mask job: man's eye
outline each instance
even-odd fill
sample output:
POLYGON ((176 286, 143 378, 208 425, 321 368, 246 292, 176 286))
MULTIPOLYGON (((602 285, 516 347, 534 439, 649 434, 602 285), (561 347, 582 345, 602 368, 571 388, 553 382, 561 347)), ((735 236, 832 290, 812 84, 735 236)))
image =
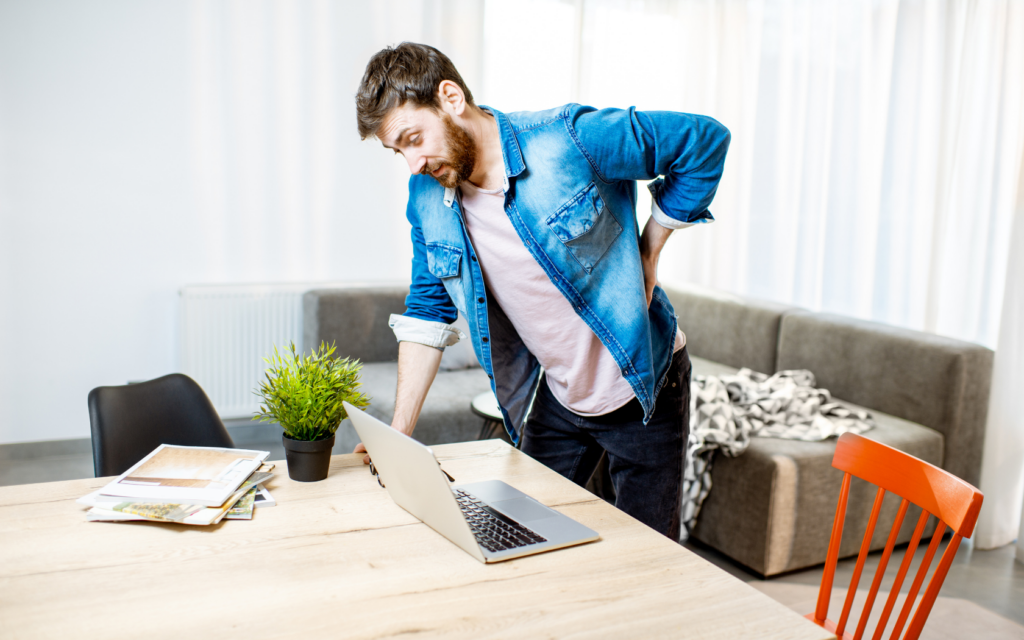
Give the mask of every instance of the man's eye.
POLYGON ((409 141, 411 145, 415 145, 419 143, 420 139, 420 137, 419 136, 415 136, 409 139, 411 140, 409 141))

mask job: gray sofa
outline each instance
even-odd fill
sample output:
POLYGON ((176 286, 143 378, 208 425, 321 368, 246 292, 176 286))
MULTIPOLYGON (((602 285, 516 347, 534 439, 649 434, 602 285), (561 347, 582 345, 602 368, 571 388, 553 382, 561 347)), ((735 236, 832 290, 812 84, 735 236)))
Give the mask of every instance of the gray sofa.
MULTIPOLYGON (((786 369, 809 368, 822 386, 847 405, 869 409, 879 426, 865 435, 942 467, 972 483, 978 485, 993 354, 984 347, 938 336, 704 290, 666 288, 687 338, 695 375, 731 372, 744 367, 768 373, 786 369)), ((745 454, 736 458, 716 455, 712 473, 713 486, 692 536, 763 575, 772 575, 823 563, 842 476, 831 464, 835 440, 813 443, 755 437, 745 454)), ((336 341, 339 352, 364 361, 364 388, 375 399, 369 411, 388 422, 394 409, 397 345, 387 322, 389 314, 404 312, 405 287, 313 290, 304 297, 304 349, 323 341, 336 341)), ((476 439, 482 421, 468 410, 471 397, 490 389, 487 378, 479 368, 439 371, 417 426, 416 437, 428 444, 476 439)), ((871 509, 875 489, 856 480, 851 490, 841 555, 855 555, 871 509)), ((350 451, 356 440, 350 426, 342 425, 336 450, 350 451)), ((900 501, 890 495, 884 503, 881 522, 892 521, 900 501)), ((883 548, 889 526, 879 526, 872 541, 874 548, 883 548)), ((909 539, 917 513, 907 514, 900 542, 909 539)))
MULTIPOLYGON (((869 409, 878 425, 864 435, 937 465, 974 484, 978 485, 993 354, 984 347, 943 337, 835 315, 816 313, 702 290, 668 290, 685 332, 696 375, 732 371, 745 366, 768 373, 789 369, 810 369, 820 385, 848 406, 869 409)), ((741 458, 716 457, 712 472, 713 488, 704 504, 693 536, 763 575, 772 575, 819 564, 825 560, 842 474, 831 466, 835 440, 813 443, 756 437, 741 458)), ((861 481, 852 482, 841 556, 856 555, 874 500, 874 488, 861 481)), ((884 503, 880 523, 893 522, 900 500, 890 494, 884 503)), ((909 511, 899 541, 908 541, 920 511, 909 511)), ((879 526, 873 536, 872 549, 884 548, 890 526, 879 526)))

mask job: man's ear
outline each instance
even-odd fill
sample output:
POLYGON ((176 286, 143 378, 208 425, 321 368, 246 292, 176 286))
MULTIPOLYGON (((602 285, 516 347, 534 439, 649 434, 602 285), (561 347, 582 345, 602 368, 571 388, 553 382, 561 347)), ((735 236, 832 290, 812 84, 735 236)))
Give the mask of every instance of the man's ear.
POLYGON ((442 110, 450 116, 461 116, 466 108, 466 102, 465 95, 461 88, 455 83, 449 80, 444 80, 439 84, 438 93, 438 98, 440 102, 442 110))

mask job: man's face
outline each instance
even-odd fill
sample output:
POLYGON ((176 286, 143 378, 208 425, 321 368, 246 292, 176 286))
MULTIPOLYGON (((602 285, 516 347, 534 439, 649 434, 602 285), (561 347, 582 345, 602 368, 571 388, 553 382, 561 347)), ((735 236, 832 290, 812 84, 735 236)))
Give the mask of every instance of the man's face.
POLYGON ((432 176, 445 187, 454 188, 471 177, 476 160, 476 148, 472 136, 458 125, 448 114, 407 104, 392 111, 378 130, 377 136, 385 147, 403 155, 409 165, 411 172, 432 176))

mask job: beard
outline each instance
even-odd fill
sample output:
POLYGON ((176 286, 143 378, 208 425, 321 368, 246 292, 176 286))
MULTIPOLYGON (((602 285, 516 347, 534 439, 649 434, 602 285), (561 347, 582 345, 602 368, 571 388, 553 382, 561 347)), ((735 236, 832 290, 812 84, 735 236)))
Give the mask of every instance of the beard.
POLYGON ((442 113, 441 118, 444 128, 446 152, 444 160, 426 164, 420 173, 426 175, 430 175, 444 165, 445 169, 436 179, 443 187, 455 189, 462 182, 467 181, 472 174, 476 161, 476 149, 474 141, 471 135, 455 123, 448 114, 442 113))

